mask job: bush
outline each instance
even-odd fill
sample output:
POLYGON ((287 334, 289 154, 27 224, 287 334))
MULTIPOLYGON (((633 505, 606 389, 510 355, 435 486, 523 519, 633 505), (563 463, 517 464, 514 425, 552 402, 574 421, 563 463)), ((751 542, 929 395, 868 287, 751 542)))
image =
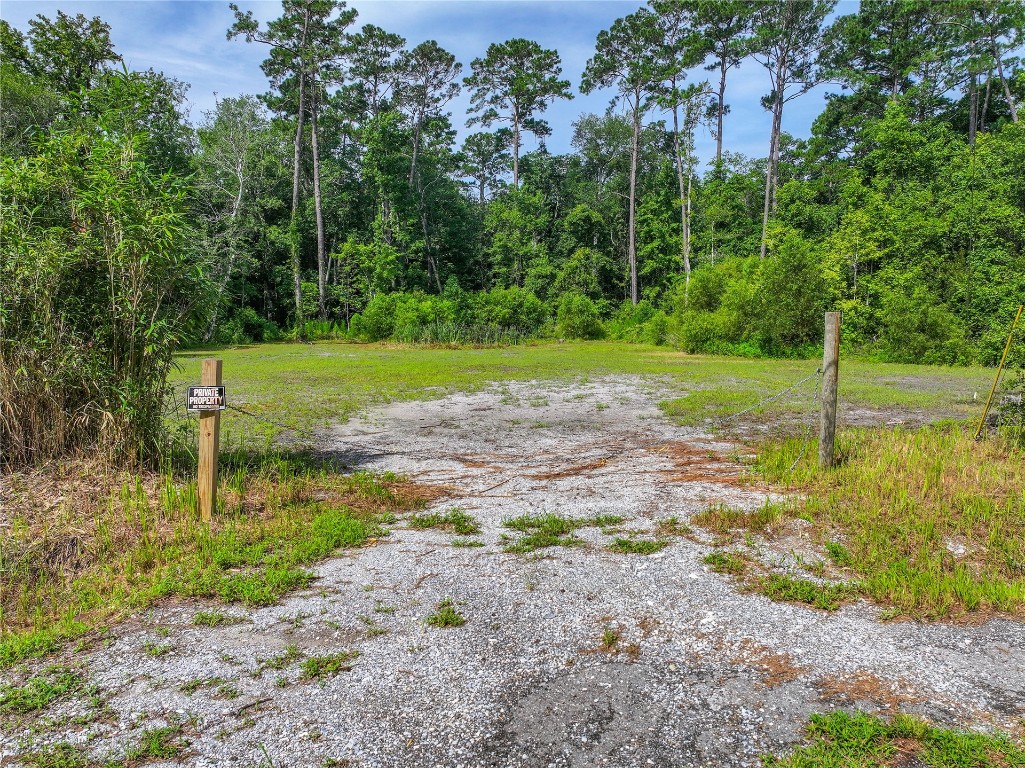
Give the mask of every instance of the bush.
POLYGON ((694 271, 688 292, 677 290, 673 296, 674 312, 669 324, 668 335, 673 338, 675 343, 690 353, 741 354, 746 356, 764 354, 754 334, 757 327, 759 286, 761 266, 758 258, 729 258, 713 266, 706 266, 694 271))
POLYGON ((376 341, 388 338, 394 333, 395 325, 395 311, 398 294, 390 294, 378 293, 370 300, 362 312, 353 316, 350 321, 350 335, 368 341, 376 341))
POLYGON ((548 319, 548 311, 542 302, 531 292, 514 286, 506 289, 497 288, 490 291, 468 295, 461 319, 465 325, 513 329, 525 334, 537 335, 541 332, 548 319))
POLYGON ((891 362, 937 364, 966 364, 971 360, 972 350, 966 338, 966 331, 961 321, 945 307, 936 303, 924 288, 918 287, 909 295, 901 291, 889 292, 883 300, 881 352, 884 360, 891 362))
POLYGON ((243 307, 217 330, 217 340, 221 342, 234 345, 276 341, 282 337, 281 331, 275 323, 262 317, 252 307, 243 307))
POLYGON ((516 288, 500 289, 474 294, 463 293, 454 283, 443 296, 428 295, 423 292, 379 294, 372 299, 362 313, 353 316, 350 325, 350 335, 370 342, 390 338, 408 343, 461 343, 484 344, 516 343, 541 332, 547 319, 547 309, 531 292, 516 288))
POLYGON ((821 339, 823 330, 823 317, 826 307, 825 299, 826 287, 818 262, 813 258, 809 244, 794 232, 786 232, 764 262, 760 274, 757 305, 758 334, 765 348, 776 354, 785 353, 821 339))
POLYGON ((620 308, 606 324, 606 330, 610 338, 635 342, 641 342, 658 345, 665 344, 669 333, 669 318, 663 311, 655 309, 648 301, 642 300, 635 306, 628 301, 624 302, 620 308))
POLYGON ((4 251, 0 263, 0 455, 9 464, 39 463, 74 451, 98 449, 126 460, 156 458, 161 449, 162 415, 173 352, 198 324, 194 312, 202 286, 197 264, 190 256, 186 188, 169 177, 156 177, 145 164, 141 138, 83 129, 41 138, 34 157, 0 158, 0 237, 4 251))
POLYGON ((560 301, 557 314, 556 330, 559 335, 566 338, 581 339, 597 339, 603 336, 604 332, 597 307, 590 299, 580 293, 570 292, 563 295, 560 301))
POLYGON ((456 319, 456 304, 441 297, 428 295, 421 292, 415 292, 408 294, 398 294, 396 299, 394 319, 394 337, 401 339, 407 335, 415 333, 418 329, 430 324, 451 323, 456 319))

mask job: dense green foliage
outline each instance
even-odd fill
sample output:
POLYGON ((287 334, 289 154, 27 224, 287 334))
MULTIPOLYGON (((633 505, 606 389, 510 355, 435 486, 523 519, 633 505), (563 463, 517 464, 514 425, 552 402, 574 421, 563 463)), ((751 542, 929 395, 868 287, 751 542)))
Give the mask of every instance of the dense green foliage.
POLYGON ((0 21, 0 69, 3 206, 0 371, 2 448, 37 457, 112 430, 124 446, 152 443, 170 350, 184 342, 241 343, 291 337, 507 344, 531 336, 642 340, 694 351, 780 356, 803 355, 819 341, 822 311, 843 310, 846 342, 883 360, 946 363, 994 362, 1025 285, 1025 131, 1018 118, 1025 73, 1018 61, 1025 7, 1011 0, 950 4, 864 0, 854 13, 836 16, 827 0, 777 0, 773 4, 655 0, 601 33, 581 84, 563 80, 559 54, 521 38, 493 44, 466 69, 432 40, 415 45, 374 25, 358 26, 355 10, 336 0, 285 0, 281 16, 264 26, 240 9, 227 35, 265 47, 268 94, 224 99, 193 128, 180 113, 186 86, 156 72, 125 72, 102 19, 38 16, 24 32, 0 21), (765 68, 765 106, 773 118, 766 159, 743 157, 723 143, 723 124, 729 122, 727 79, 747 59, 765 68), (547 152, 545 110, 556 99, 571 98, 573 88, 614 88, 623 110, 581 115, 572 125, 572 153, 547 152), (804 141, 781 131, 783 107, 826 80, 840 84, 804 141), (484 127, 457 146, 449 103, 465 85, 472 98, 467 124, 484 127), (74 414, 45 450, 31 431, 57 413, 74 414), (693 148, 703 126, 717 138, 715 159, 702 168, 693 148), (204 317, 192 316, 186 296, 203 296, 204 317), (29 420, 18 410, 25 401, 39 410, 29 420), (540 139, 539 149, 524 151, 526 135, 540 139))

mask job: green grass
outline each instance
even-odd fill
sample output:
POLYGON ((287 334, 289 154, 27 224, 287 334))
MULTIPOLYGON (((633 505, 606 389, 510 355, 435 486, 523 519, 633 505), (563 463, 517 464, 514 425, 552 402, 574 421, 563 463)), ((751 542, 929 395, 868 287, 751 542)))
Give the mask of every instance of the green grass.
POLYGON ((620 637, 619 633, 610 625, 606 625, 603 629, 601 644, 605 650, 613 650, 618 644, 620 637))
MULTIPOLYGON (((241 454, 221 456, 220 506, 212 527, 198 521, 194 485, 170 471, 122 477, 91 497, 76 493, 56 508, 32 496, 30 489, 15 489, 15 498, 29 511, 13 520, 13 534, 0 539, 0 641, 0 667, 57 649, 62 643, 166 597, 204 598, 255 606, 271 605, 289 591, 308 586, 314 577, 306 567, 344 548, 358 547, 386 533, 379 521, 385 515, 422 506, 425 498, 419 489, 394 476, 376 477, 366 473, 339 474, 330 466, 300 455, 271 453, 256 457, 241 454)), ((145 651, 158 657, 170 648, 150 642, 145 651)), ((214 611, 199 620, 210 627, 222 621, 214 611)))
POLYGON ((192 624, 198 626, 203 626, 212 628, 246 622, 248 620, 244 617, 231 615, 225 613, 219 609, 215 609, 210 611, 200 611, 193 615, 192 624))
POLYGON ((26 768, 86 768, 90 765, 90 761, 82 749, 67 742, 62 742, 52 746, 48 746, 28 754, 22 755, 18 758, 26 768))
POLYGON ((583 541, 572 534, 581 527, 593 527, 606 528, 617 525, 623 521, 623 517, 615 515, 602 515, 581 519, 567 518, 551 513, 544 513, 539 515, 523 515, 503 521, 503 526, 519 532, 524 535, 502 548, 504 552, 522 554, 557 546, 571 547, 583 545, 583 541))
POLYGON ((431 614, 425 620, 428 625, 440 628, 460 627, 466 623, 466 619, 457 609, 454 602, 449 598, 445 598, 437 604, 435 611, 431 614))
POLYGON ((182 725, 170 725, 143 730, 135 744, 126 748, 122 757, 109 757, 100 761, 91 760, 82 748, 63 741, 19 756, 20 764, 33 768, 113 768, 134 768, 151 762, 174 759, 182 757, 187 747, 182 725))
POLYGON ((319 656, 312 656, 306 659, 301 666, 301 678, 305 680, 312 680, 335 676, 341 672, 350 670, 353 662, 359 655, 358 651, 343 651, 319 656))
POLYGON ((82 689, 84 680, 80 673, 74 670, 60 667, 51 667, 41 675, 31 677, 22 685, 0 684, 0 713, 27 714, 42 710, 54 701, 71 697, 82 689))
POLYGON ((300 650, 296 644, 289 644, 282 652, 260 663, 259 670, 261 672, 265 669, 281 670, 302 658, 304 654, 300 650))
MULTIPOLYGON (((178 391, 199 380, 200 359, 212 355, 222 358, 229 401, 287 425, 308 429, 345 419, 367 407, 396 400, 433 399, 457 391, 475 391, 497 382, 539 380, 566 380, 615 374, 659 375, 681 395, 662 404, 665 411, 676 423, 692 425, 739 411, 814 371, 821 361, 761 360, 682 354, 663 347, 613 342, 544 343, 492 349, 434 349, 415 346, 323 342, 315 344, 268 344, 212 351, 195 351, 177 356, 181 367, 172 381, 178 391)), ((907 413, 928 411, 964 415, 978 411, 971 394, 987 390, 992 373, 985 369, 883 364, 844 358, 840 383, 840 402, 856 406, 898 408, 907 413)), ((281 431, 244 415, 227 412, 223 421, 223 436, 227 443, 243 439, 260 441, 281 431)), ((812 414, 816 407, 811 382, 804 389, 767 407, 766 415, 812 414)))
POLYGON ((758 579, 755 583, 760 591, 773 600, 784 602, 796 602, 806 604, 827 611, 834 611, 858 593, 856 585, 825 583, 793 577, 783 574, 769 574, 758 579))
POLYGON ((811 523, 811 531, 831 561, 855 574, 858 594, 887 608, 889 616, 903 615, 923 619, 955 618, 995 611, 1021 616, 1025 607, 1025 453, 998 439, 974 442, 970 429, 951 423, 918 429, 846 430, 838 438, 842 464, 828 473, 815 468, 814 449, 790 472, 799 449, 795 440, 772 440, 761 446, 757 468, 767 480, 801 493, 778 510, 781 516, 798 517, 811 523))
POLYGON ((145 641, 143 644, 143 648, 147 655, 155 658, 159 658, 169 653, 173 650, 173 644, 160 644, 149 641, 145 641))
POLYGON ((174 758, 182 754, 186 747, 181 726, 165 726, 144 730, 141 735, 138 743, 127 750, 123 760, 106 762, 105 768, 119 765, 126 766, 133 766, 147 761, 174 758))
POLYGON ((763 764, 768 768, 886 768, 912 760, 917 764, 938 768, 996 768, 1025 765, 1025 750, 1002 734, 968 733, 936 727, 907 715, 897 715, 891 721, 865 714, 839 711, 826 715, 813 715, 806 729, 808 743, 785 757, 763 756, 763 764))
POLYGON ((703 562, 711 567, 713 572, 720 573, 725 573, 737 576, 743 575, 747 568, 746 560, 735 553, 722 550, 715 550, 703 558, 703 562))
POLYGON ((460 508, 453 508, 444 513, 434 512, 414 515, 407 521, 410 527, 418 529, 428 529, 439 528, 445 530, 450 530, 461 535, 472 535, 480 532, 480 525, 473 517, 460 508))
POLYGON ((611 551, 623 554, 636 554, 647 555, 657 553, 667 546, 669 542, 661 539, 659 540, 635 539, 618 537, 608 546, 611 551))

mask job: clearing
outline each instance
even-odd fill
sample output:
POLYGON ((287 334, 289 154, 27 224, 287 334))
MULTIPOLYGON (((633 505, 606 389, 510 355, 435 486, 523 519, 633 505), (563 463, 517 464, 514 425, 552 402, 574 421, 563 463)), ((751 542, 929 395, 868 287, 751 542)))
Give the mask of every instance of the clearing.
MULTIPOLYGON (((844 708, 885 715, 908 712, 942 726, 1019 733, 1025 713, 1025 626, 1005 615, 974 623, 885 622, 881 606, 851 599, 832 612, 770 598, 738 582, 729 552, 736 539, 692 520, 711 509, 757 512, 782 494, 750 478, 747 445, 709 433, 705 419, 738 410, 814 369, 814 362, 771 363, 676 356, 650 349, 598 344, 506 350, 403 350, 335 345, 263 347, 224 354, 228 395, 247 407, 293 424, 322 425, 334 408, 340 423, 317 431, 316 448, 355 469, 397 473, 444 492, 424 509, 399 515, 381 539, 318 564, 312 585, 268 607, 247 608, 204 601, 168 600, 119 624, 85 649, 6 669, 0 755, 35 754, 25 764, 74 766, 102 760, 219 766, 752 766, 801 742, 809 716, 844 708), (300 391, 262 385, 289 370, 300 391), (342 357, 332 369, 317 367, 323 356, 342 357), (395 402, 365 406, 380 395, 395 402), (296 365, 304 353, 315 365, 296 365), (32 694, 49 704, 33 708, 32 694)), ((846 365, 847 423, 921 422, 966 414, 987 372, 857 364, 846 365)), ((811 530, 790 519, 781 536, 744 533, 746 551, 771 571, 807 575, 818 546, 811 530)), ((811 394, 799 394, 743 425, 745 435, 806 418, 811 394)))

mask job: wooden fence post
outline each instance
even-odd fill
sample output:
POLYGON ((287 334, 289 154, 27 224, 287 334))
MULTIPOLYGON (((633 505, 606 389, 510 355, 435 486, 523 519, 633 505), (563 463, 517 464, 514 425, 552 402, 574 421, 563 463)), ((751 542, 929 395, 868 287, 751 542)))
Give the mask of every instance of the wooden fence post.
POLYGON ((824 349, 819 442, 819 467, 824 468, 834 467, 835 459, 834 447, 837 403, 838 377, 838 370, 841 312, 826 312, 825 317, 824 349))
MULTIPOLYGON (((200 411, 199 422, 198 478, 197 483, 199 506, 202 520, 209 523, 216 508, 216 492, 218 472, 219 434, 220 411, 216 410, 200 411)), ((222 359, 207 358, 202 361, 201 384, 205 386, 220 386, 222 382, 222 359)))

